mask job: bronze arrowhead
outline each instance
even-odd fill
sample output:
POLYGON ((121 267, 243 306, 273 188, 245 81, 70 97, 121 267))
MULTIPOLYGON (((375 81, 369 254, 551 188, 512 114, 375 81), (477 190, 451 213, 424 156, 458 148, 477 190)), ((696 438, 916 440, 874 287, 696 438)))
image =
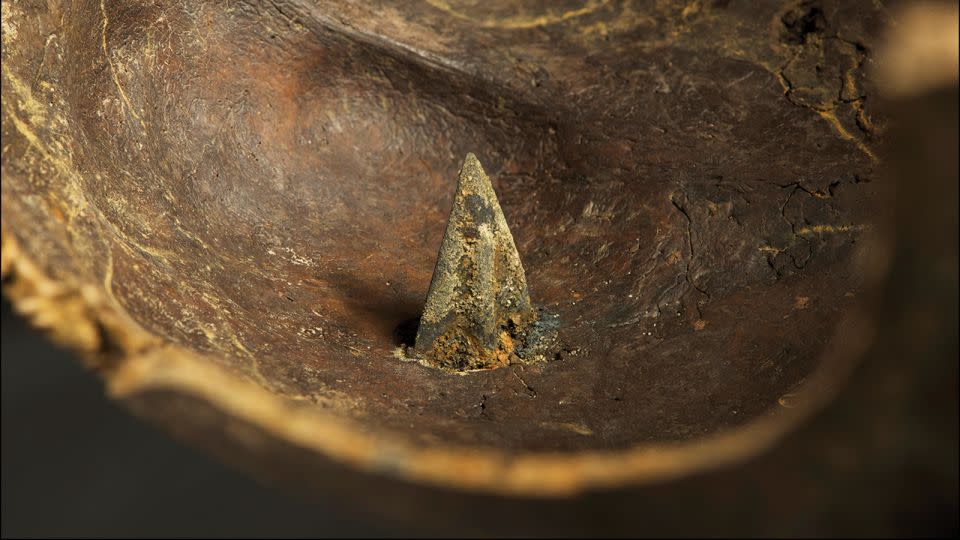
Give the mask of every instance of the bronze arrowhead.
POLYGON ((431 365, 459 370, 486 369, 508 365, 514 360, 524 328, 537 319, 537 313, 531 305, 524 271, 513 239, 490 181, 475 155, 470 153, 466 157, 459 174, 457 190, 415 341, 415 351, 431 365))

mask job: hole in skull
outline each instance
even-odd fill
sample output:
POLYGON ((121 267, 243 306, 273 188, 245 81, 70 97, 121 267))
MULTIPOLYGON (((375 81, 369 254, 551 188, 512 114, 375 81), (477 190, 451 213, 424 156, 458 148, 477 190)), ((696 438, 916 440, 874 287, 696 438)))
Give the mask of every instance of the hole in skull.
POLYGON ((395 346, 412 347, 415 345, 416 336, 419 328, 420 314, 400 322, 395 328, 393 334, 395 346))

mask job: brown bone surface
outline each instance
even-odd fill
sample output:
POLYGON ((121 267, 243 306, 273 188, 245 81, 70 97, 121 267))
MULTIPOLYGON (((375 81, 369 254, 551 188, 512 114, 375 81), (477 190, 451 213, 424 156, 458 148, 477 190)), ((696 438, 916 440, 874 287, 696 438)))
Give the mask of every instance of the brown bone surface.
POLYGON ((872 2, 790 3, 576 1, 512 2, 119 2, 3 3, 3 253, 8 292, 24 312, 85 355, 107 378, 111 392, 178 433, 258 469, 276 472, 291 458, 307 478, 324 459, 424 483, 498 493, 557 495, 592 487, 635 484, 746 458, 766 447, 797 421, 865 342, 863 325, 845 323, 872 273, 862 257, 878 189, 876 152, 882 130, 865 67, 886 12, 872 2), (559 315, 558 347, 547 362, 458 375, 395 359, 405 326, 420 317, 464 155, 477 154, 495 187, 526 272, 532 302, 559 315))

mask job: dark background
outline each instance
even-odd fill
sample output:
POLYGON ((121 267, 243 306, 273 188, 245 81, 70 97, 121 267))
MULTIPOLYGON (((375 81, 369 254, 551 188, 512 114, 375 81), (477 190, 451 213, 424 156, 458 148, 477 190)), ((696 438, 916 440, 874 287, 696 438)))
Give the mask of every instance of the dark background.
POLYGON ((405 533, 385 524, 295 500, 250 479, 203 454, 179 444, 109 400, 98 377, 66 351, 55 346, 12 311, 5 297, 2 308, 2 509, 2 537, 100 536, 381 536, 405 533))

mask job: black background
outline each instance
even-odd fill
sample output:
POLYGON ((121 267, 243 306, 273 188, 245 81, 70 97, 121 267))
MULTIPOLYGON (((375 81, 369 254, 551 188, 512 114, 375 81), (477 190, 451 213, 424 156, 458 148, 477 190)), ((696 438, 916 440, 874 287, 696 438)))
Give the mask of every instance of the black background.
POLYGON ((392 536, 409 532, 381 523, 295 500, 220 464, 211 457, 177 443, 109 400, 99 379, 68 352, 55 346, 12 312, 8 300, 2 300, 2 492, 2 537, 93 536, 97 537, 148 536, 392 536))

